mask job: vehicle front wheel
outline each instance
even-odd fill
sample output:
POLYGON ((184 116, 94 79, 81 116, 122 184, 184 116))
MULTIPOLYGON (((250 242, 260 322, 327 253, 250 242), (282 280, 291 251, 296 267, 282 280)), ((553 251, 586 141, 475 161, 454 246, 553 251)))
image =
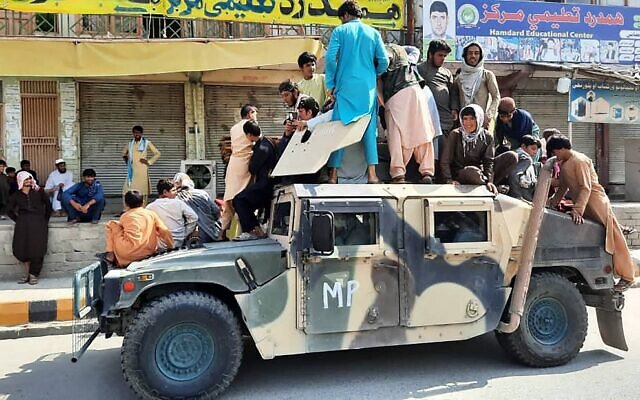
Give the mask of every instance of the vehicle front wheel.
POLYGON ((542 273, 532 275, 522 318, 518 329, 511 334, 496 331, 498 341, 508 354, 517 361, 532 367, 551 367, 565 364, 576 356, 583 345, 587 332, 588 323, 586 305, 580 293, 572 283, 562 276, 554 273, 542 273))
POLYGON ((124 377, 134 392, 142 399, 170 399, 177 398, 202 400, 215 398, 227 388, 235 376, 240 365, 242 354, 241 332, 236 317, 224 303, 209 294, 197 292, 186 291, 167 295, 151 302, 143 308, 132 321, 125 334, 121 352, 121 361, 124 377))

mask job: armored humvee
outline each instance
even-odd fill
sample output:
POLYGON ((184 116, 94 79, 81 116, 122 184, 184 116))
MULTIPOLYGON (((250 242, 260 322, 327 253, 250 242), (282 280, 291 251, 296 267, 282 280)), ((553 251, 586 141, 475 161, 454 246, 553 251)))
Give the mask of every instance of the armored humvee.
POLYGON ((603 251, 604 227, 592 222, 574 226, 569 216, 544 207, 544 193, 536 198, 533 205, 474 186, 446 185, 295 185, 275 189, 267 238, 255 241, 211 243, 200 248, 175 251, 131 264, 128 268, 107 270, 98 262, 76 273, 74 311, 77 318, 98 318, 99 327, 74 356, 77 360, 98 334, 124 336, 121 359, 124 376, 135 393, 145 399, 185 398, 210 399, 225 391, 238 371, 244 346, 250 340, 265 360, 285 355, 468 339, 494 330, 506 353, 521 363, 535 367, 557 366, 569 362, 581 349, 587 332, 587 305, 595 307, 604 343, 626 350, 620 312, 624 303, 622 294, 614 293, 611 257, 603 251))

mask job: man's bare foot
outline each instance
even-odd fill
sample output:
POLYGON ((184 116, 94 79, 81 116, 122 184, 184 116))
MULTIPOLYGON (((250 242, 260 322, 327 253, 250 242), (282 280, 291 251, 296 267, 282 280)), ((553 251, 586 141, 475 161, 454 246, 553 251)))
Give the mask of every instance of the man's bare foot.
POLYGON ((327 183, 330 184, 337 184, 338 177, 338 173, 337 168, 329 168, 328 171, 328 175, 329 177, 327 183))
POLYGON ((613 290, 620 293, 625 291, 635 284, 633 280, 627 280, 623 278, 619 278, 621 279, 616 283, 613 290))
POLYGON ((110 262, 113 263, 115 263, 115 256, 113 252, 106 252, 105 255, 105 259, 110 262))
POLYGON ((375 184, 380 183, 380 181, 376 174, 375 165, 368 165, 367 169, 368 179, 368 183, 371 184, 375 184))

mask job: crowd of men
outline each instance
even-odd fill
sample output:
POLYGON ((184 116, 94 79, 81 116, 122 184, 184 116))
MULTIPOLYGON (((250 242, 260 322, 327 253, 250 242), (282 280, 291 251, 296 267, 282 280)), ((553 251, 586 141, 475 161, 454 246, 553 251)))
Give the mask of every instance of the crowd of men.
MULTIPOLYGON (((555 193, 550 205, 566 204, 567 189, 573 204, 569 211, 575 223, 582 223, 584 215, 601 223, 607 228, 606 250, 614 255, 614 269, 621 278, 616 287, 622 291, 634 282, 634 268, 621 227, 616 220, 604 191, 598 181, 590 159, 571 149, 571 142, 553 127, 542 133, 530 113, 518 107, 512 97, 501 98, 495 74, 484 67, 483 49, 478 42, 467 43, 462 50, 462 66, 455 76, 443 65, 451 49, 444 39, 436 39, 429 42, 427 59, 419 64, 420 54, 416 47, 384 44, 378 31, 361 22, 362 11, 355 0, 346 0, 337 11, 342 24, 332 32, 325 60, 325 74, 316 73, 316 56, 305 52, 297 60, 304 79, 297 82, 288 79, 280 84, 278 90, 284 104, 292 109, 284 123, 282 136, 278 141, 261 134, 257 107, 247 104, 240 109, 241 120, 231 128, 231 155, 226 174, 226 190, 220 207, 185 174, 176 174, 173 181, 161 180, 157 185, 158 199, 147 206, 150 190, 149 169, 162 155, 145 136, 141 126, 133 127, 131 140, 121 153, 128 169, 123 191, 125 211, 118 220, 106 224, 106 251, 102 256, 105 261, 121 267, 164 249, 182 246, 195 236, 200 243, 223 240, 237 213, 242 233, 233 240, 251 240, 266 237, 257 216, 262 209, 268 211, 275 185, 298 183, 378 183, 378 130, 380 125, 386 133, 391 183, 407 183, 407 165, 413 157, 418 167, 419 183, 484 185, 494 193, 501 192, 520 199, 532 200, 541 163, 548 156, 557 156, 555 193), (275 179, 270 175, 294 135, 311 135, 321 122, 339 121, 347 125, 362 118, 370 118, 360 142, 333 152, 322 170, 312 174, 275 179)), ((13 254, 27 266, 21 282, 35 283, 42 264, 43 251, 30 251, 21 244, 39 228, 46 247, 46 221, 52 213, 65 212, 70 222, 97 222, 104 208, 104 193, 93 169, 85 169, 81 182, 75 184, 63 160, 58 160, 42 191, 37 188, 37 176, 25 159, 17 174, 0 161, 0 208, 10 192, 23 192, 25 196, 9 196, 7 215, 17 222, 13 254)))
POLYGON ((250 240, 266 236, 256 218, 256 211, 269 206, 274 185, 296 183, 378 183, 378 126, 384 127, 390 161, 388 170, 392 183, 407 183, 407 166, 412 157, 418 166, 421 184, 437 183, 483 185, 494 193, 501 192, 523 200, 532 201, 542 161, 548 156, 557 156, 555 194, 549 203, 556 207, 563 198, 573 202, 570 212, 575 223, 582 223, 584 215, 604 224, 607 229, 607 251, 614 255, 614 268, 621 278, 615 288, 625 290, 634 281, 634 267, 621 227, 616 220, 604 191, 598 182, 590 159, 571 149, 571 142, 553 127, 542 132, 529 112, 517 107, 515 100, 509 97, 501 98, 495 74, 484 67, 483 49, 478 42, 467 43, 462 50, 462 66, 455 76, 443 65, 451 49, 445 40, 437 39, 429 43, 426 60, 418 64, 419 50, 415 47, 384 44, 378 32, 361 22, 362 11, 356 1, 347 0, 337 9, 342 25, 333 30, 325 60, 325 75, 316 73, 316 57, 308 52, 301 55, 297 61, 304 78, 299 82, 285 80, 278 88, 283 102, 295 112, 285 122, 283 135, 277 143, 262 135, 257 119, 258 109, 246 104, 241 111, 243 119, 231 129, 232 153, 227 175, 226 208, 223 226, 228 228, 235 209, 243 232, 236 240, 250 240), (346 125, 364 117, 371 118, 360 142, 332 153, 327 163, 327 173, 288 177, 279 181, 268 176, 293 135, 310 135, 321 122, 340 121, 346 125))

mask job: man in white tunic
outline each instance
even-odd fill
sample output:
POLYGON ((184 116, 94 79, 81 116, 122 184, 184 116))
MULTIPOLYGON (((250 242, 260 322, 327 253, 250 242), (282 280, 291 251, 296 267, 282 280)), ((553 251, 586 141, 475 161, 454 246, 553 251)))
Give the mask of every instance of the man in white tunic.
POLYGON ((140 126, 133 126, 132 131, 133 139, 124 148, 122 152, 123 159, 127 165, 127 177, 123 186, 123 196, 129 191, 139 191, 143 196, 143 204, 146 205, 148 201, 148 197, 150 193, 149 172, 149 166, 153 165, 160 157, 161 153, 151 142, 143 136, 143 128, 140 126), (149 152, 153 155, 149 157, 149 152))
MULTIPOLYGON (((157 190, 159 198, 148 205, 145 209, 155 212, 171 232, 174 242, 174 247, 179 248, 184 244, 186 239, 192 234, 197 225, 198 217, 194 210, 184 202, 175 198, 176 194, 174 190, 174 186, 172 182, 162 179, 157 183, 157 190)), ((166 244, 161 242, 159 247, 166 248, 166 244)))
POLYGON ((65 162, 62 158, 55 161, 56 169, 50 173, 45 185, 45 191, 48 195, 52 196, 51 199, 54 216, 62 216, 62 205, 58 198, 61 190, 64 192, 74 185, 72 172, 67 171, 65 162))

